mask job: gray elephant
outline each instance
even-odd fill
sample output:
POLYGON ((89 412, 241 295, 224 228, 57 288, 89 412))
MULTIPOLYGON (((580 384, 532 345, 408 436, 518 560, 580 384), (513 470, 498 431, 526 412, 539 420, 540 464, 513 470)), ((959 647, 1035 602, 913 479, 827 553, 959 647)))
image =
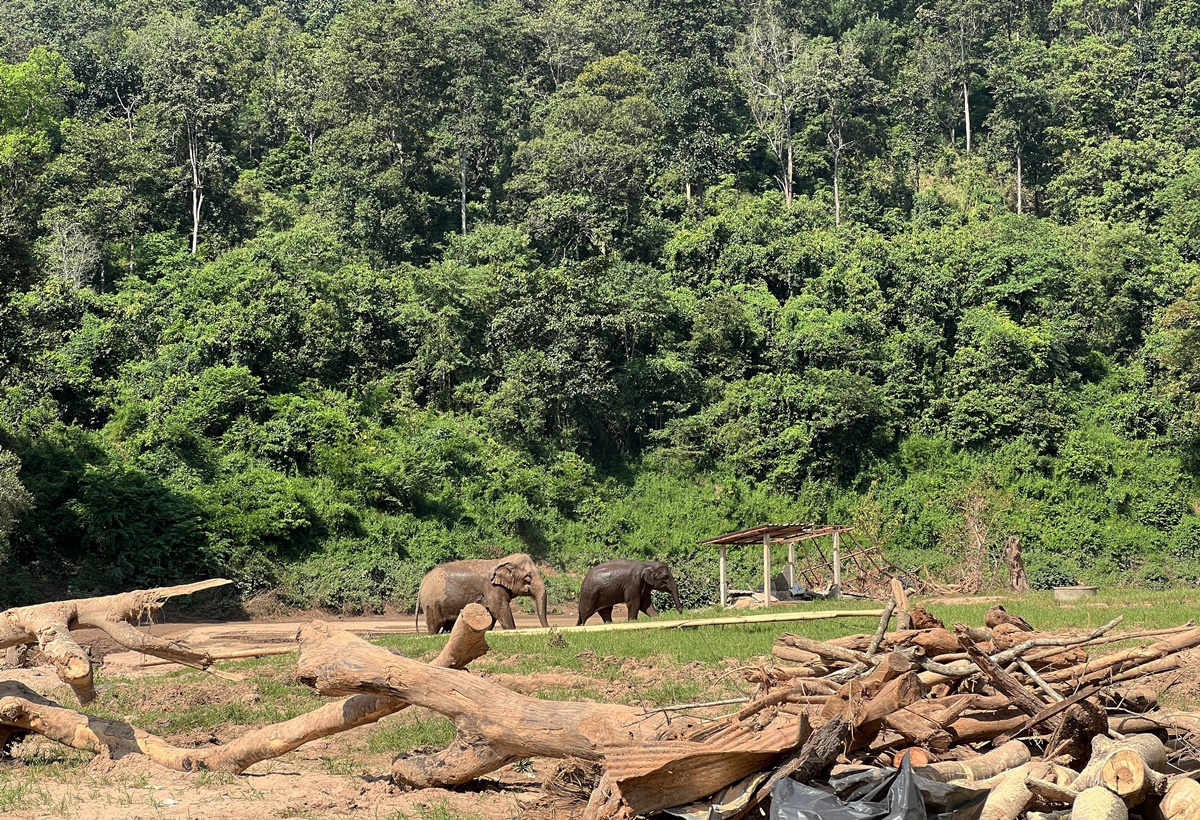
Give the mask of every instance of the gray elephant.
POLYGON ((433 634, 450 630, 459 613, 470 603, 480 603, 489 611, 501 628, 516 629, 511 607, 511 598, 518 596, 528 596, 534 599, 539 621, 543 627, 548 627, 547 612, 547 592, 542 576, 528 554, 513 554, 499 559, 475 559, 452 562, 436 567, 425 575, 420 586, 416 616, 418 633, 420 612, 424 609, 427 631, 433 634))
POLYGON ((578 611, 577 625, 582 625, 593 614, 598 612, 605 623, 612 622, 612 611, 615 604, 626 603, 629 621, 636 620, 640 611, 651 617, 659 615, 651 602, 651 590, 669 592, 678 611, 683 613, 677 585, 669 567, 661 561, 646 562, 627 559, 614 559, 590 568, 582 581, 578 611))

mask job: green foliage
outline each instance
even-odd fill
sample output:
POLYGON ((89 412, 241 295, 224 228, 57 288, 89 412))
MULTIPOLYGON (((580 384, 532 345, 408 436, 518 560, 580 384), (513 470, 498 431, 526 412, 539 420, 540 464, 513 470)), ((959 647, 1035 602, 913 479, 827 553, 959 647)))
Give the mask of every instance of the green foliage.
MULTIPOLYGON (((19 461, 0 460, 0 540, 7 596, 42 588, 108 590, 228 573, 241 593, 350 613, 411 607, 422 574, 443 560, 528 551, 547 567, 552 602, 563 605, 588 566, 615 555, 669 560, 688 608, 715 600, 715 554, 698 541, 762 521, 845 521, 906 569, 1001 578, 1004 539, 1019 535, 1035 586, 1088 581, 1160 587, 1200 582, 1195 520, 1200 497, 1200 151, 1194 144, 1200 112, 1191 75, 1200 29, 1187 4, 1034 4, 1001 11, 984 3, 782 5, 488 0, 436 5, 378 2, 75 7, 56 1, 0 3, 0 438, 19 461)), ((731 554, 731 582, 757 585, 756 559, 731 554)))

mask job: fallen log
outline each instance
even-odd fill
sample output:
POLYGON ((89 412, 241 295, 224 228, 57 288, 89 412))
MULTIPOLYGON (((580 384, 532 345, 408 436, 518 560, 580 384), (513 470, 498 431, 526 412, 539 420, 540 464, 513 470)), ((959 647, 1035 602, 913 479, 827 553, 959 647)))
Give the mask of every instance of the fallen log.
POLYGON ((212 579, 197 583, 129 592, 116 595, 60 601, 8 609, 0 617, 0 648, 36 644, 52 663, 59 678, 71 687, 80 703, 86 704, 95 699, 92 662, 87 652, 71 635, 71 631, 80 628, 93 628, 103 631, 115 642, 128 649, 236 680, 241 679, 212 668, 214 658, 206 652, 194 650, 182 643, 153 636, 135 629, 130 622, 151 616, 159 612, 169 598, 227 585, 233 582, 223 579, 212 579))
MULTIPOLYGON (((0 726, 33 732, 70 747, 117 759, 137 753, 164 767, 179 771, 225 771, 238 774, 255 763, 280 756, 310 741, 374 722, 407 707, 408 703, 374 695, 355 695, 284 722, 249 731, 225 745, 198 749, 179 747, 127 723, 90 716, 55 704, 17 682, 0 682, 0 726)), ((434 663, 454 667, 464 666, 488 651, 484 632, 491 626, 492 617, 481 605, 471 604, 460 614, 448 642, 434 663)))
POLYGON ((461 784, 528 756, 604 761, 603 794, 595 795, 587 816, 647 813, 703 797, 777 761, 801 744, 795 721, 787 717, 752 729, 733 723, 697 742, 688 738, 686 721, 669 722, 664 714, 616 704, 545 701, 525 696, 468 673, 429 666, 395 654, 318 621, 301 627, 298 679, 325 695, 363 693, 396 699, 440 713, 454 721, 458 736, 449 747, 431 755, 400 756, 392 766, 393 782, 408 788, 442 787, 461 784))

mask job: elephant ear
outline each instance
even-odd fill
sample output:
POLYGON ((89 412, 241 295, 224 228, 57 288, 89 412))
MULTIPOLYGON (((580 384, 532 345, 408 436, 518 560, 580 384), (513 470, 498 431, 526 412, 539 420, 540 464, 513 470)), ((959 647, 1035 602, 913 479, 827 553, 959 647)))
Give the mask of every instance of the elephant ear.
POLYGON ((669 569, 665 564, 659 563, 654 564, 650 564, 643 568, 641 575, 642 580, 656 589, 665 589, 670 573, 669 569))
POLYGON ((493 572, 490 580, 492 584, 502 586, 510 592, 516 592, 519 587, 524 574, 521 567, 516 564, 510 562, 506 562, 498 565, 493 572))

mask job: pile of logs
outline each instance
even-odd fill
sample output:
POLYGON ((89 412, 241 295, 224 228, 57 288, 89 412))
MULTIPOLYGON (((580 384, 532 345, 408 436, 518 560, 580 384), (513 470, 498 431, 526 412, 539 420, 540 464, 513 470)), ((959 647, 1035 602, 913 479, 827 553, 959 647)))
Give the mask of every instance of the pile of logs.
POLYGON ((875 633, 821 642, 788 633, 779 638, 773 654, 794 665, 749 670, 765 689, 756 703, 795 713, 818 732, 838 717, 844 721, 835 776, 867 766, 894 766, 907 756, 918 774, 942 782, 958 780, 988 791, 980 816, 986 820, 1052 817, 1103 820, 1141 816, 1177 820, 1200 820, 1200 771, 1190 752, 1200 741, 1200 715, 1158 709, 1157 697, 1185 662, 1184 651, 1200 645, 1200 629, 1191 624, 1152 632, 1112 634, 1120 618, 1088 634, 1070 637, 1041 633, 998 606, 989 611, 982 629, 956 624, 950 630, 920 609, 911 615, 919 628, 889 632, 887 615, 875 633), (1151 639, 1152 643, 1091 658, 1084 648, 1137 639, 1151 639))
MULTIPOLYGON (((1190 750, 1200 742, 1200 715, 1158 708, 1157 697, 1182 670, 1186 650, 1200 646, 1200 629, 1192 625, 1140 633, 1113 633, 1121 618, 1082 636, 1044 634, 997 606, 988 613, 984 627, 946 626, 897 595, 899 630, 889 631, 897 601, 887 608, 874 633, 824 642, 785 633, 774 648, 775 662, 741 670, 758 689, 721 717, 701 717, 708 707, 726 708, 732 701, 656 710, 604 703, 552 702, 519 694, 462 668, 488 651, 485 635, 492 617, 478 604, 464 609, 442 654, 430 665, 403 657, 318 621, 299 629, 297 680, 339 700, 287 721, 246 732, 223 746, 180 747, 126 723, 102 719, 53 703, 15 682, 0 683, 0 752, 28 732, 107 756, 139 755, 172 770, 242 772, 254 763, 283 755, 314 739, 371 723, 414 704, 445 715, 455 723, 457 738, 440 752, 398 757, 390 768, 393 782, 408 789, 462 784, 528 757, 560 758, 571 772, 573 793, 587 795, 587 807, 570 815, 592 820, 628 819, 725 793, 738 795, 713 816, 729 820, 752 816, 783 777, 818 783, 847 774, 871 777, 906 758, 926 780, 969 785, 975 794, 984 793, 983 820, 1056 817, 1095 820, 1132 817, 1200 820, 1200 788, 1190 750), (1121 640, 1141 645, 1093 656, 1084 650, 1121 640)), ((96 626, 123 645, 212 672, 212 658, 183 645, 145 637, 129 623, 170 595, 205 588, 205 584, 11 610, 0 615, 0 647, 35 642, 84 704, 93 697, 90 662, 70 633, 81 626, 96 626)))

